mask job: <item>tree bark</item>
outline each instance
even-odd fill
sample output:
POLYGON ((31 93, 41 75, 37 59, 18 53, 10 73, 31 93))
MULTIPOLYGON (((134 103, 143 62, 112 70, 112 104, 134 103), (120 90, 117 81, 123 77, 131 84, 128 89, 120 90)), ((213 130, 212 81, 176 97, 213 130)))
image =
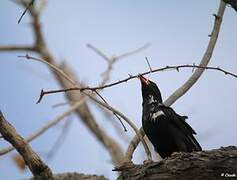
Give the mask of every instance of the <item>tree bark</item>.
MULTIPOLYGON (((109 180, 103 176, 95 175, 87 175, 82 173, 78 173, 74 172, 75 173, 62 173, 53 175, 53 180, 109 180)), ((35 180, 33 177, 31 180, 35 180)))
POLYGON ((124 180, 122 179, 131 180, 147 180, 145 179, 154 180, 160 179, 165 180, 184 180, 188 179, 197 180, 204 180, 233 179, 237 179, 237 147, 233 146, 223 147, 219 149, 214 150, 197 152, 187 153, 181 152, 175 153, 170 157, 159 162, 155 162, 145 165, 133 165, 129 167, 120 168, 121 174, 118 178, 118 180, 124 180))

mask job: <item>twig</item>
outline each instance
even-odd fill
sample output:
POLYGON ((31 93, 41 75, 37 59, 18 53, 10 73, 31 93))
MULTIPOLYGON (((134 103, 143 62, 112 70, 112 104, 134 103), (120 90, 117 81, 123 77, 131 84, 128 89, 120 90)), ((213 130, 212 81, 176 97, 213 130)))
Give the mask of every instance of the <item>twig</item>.
POLYGON ((41 62, 48 65, 49 66, 54 70, 57 72, 61 73, 59 74, 61 75, 66 79, 73 85, 75 86, 78 84, 73 80, 66 74, 60 69, 53 64, 48 62, 45 60, 38 58, 30 56, 27 54, 24 56, 17 56, 20 58, 24 58, 37 61, 41 62))
MULTIPOLYGON (((75 111, 75 109, 76 109, 83 104, 84 99, 81 99, 81 100, 77 102, 73 105, 66 111, 51 121, 49 122, 41 128, 34 133, 28 137, 27 136, 26 140, 28 143, 35 139, 41 135, 45 132, 50 128, 58 123, 66 117, 75 111)), ((1 150, 0 151, 0 156, 5 154, 15 149, 13 148, 15 147, 8 147, 6 148, 5 148, 1 150)), ((84 98, 86 98, 85 96, 84 98)))
POLYGON ((31 0, 31 1, 25 9, 21 16, 20 17, 18 21, 18 25, 20 23, 23 17, 26 13, 28 9, 32 6, 33 6, 35 0, 31 0))
MULTIPOLYGON (((151 73, 160 72, 167 70, 175 70, 185 68, 196 68, 196 70, 194 73, 191 77, 192 77, 197 74, 195 73, 199 68, 199 70, 201 69, 202 71, 206 69, 209 70, 213 70, 217 71, 222 72, 226 75, 229 75, 235 78, 237 78, 237 74, 231 72, 223 69, 219 67, 204 66, 198 65, 192 64, 194 65, 190 65, 186 64, 188 65, 182 65, 166 66, 161 68, 155 69, 134 75, 128 75, 130 76, 124 79, 111 83, 107 84, 103 86, 91 87, 74 87, 70 88, 62 89, 47 91, 42 90, 38 101, 36 102, 39 103, 45 95, 63 92, 73 91, 77 90, 82 91, 89 90, 94 91, 104 89, 120 84, 124 83, 128 81, 136 78, 140 75, 146 75, 151 73)), ((183 93, 185 93, 184 91, 183 93)))
POLYGON ((144 45, 143 46, 131 51, 125 53, 120 55, 116 56, 109 57, 106 55, 100 50, 94 46, 90 44, 87 44, 87 47, 91 49, 104 59, 105 61, 109 62, 114 61, 114 62, 124 58, 140 52, 140 51, 144 50, 149 47, 150 44, 148 43, 144 45))
POLYGON ((38 78, 39 79, 43 80, 48 83, 52 82, 53 80, 52 78, 47 75, 47 74, 37 67, 33 67, 28 65, 30 64, 25 64, 21 63, 17 65, 18 68, 23 71, 27 73, 32 75, 33 76, 38 78))
POLYGON ((147 43, 145 45, 139 48, 129 52, 125 53, 121 55, 117 56, 116 57, 117 61, 119 59, 123 59, 124 58, 132 55, 142 51, 148 48, 150 45, 151 44, 147 43))
POLYGON ((87 44, 87 47, 94 51, 95 52, 100 56, 107 62, 111 61, 109 60, 111 59, 100 50, 91 44, 87 44))
POLYGON ((152 71, 152 70, 151 66, 147 57, 145 57, 147 63, 150 70, 151 73, 152 71))
MULTIPOLYGON (((126 133, 127 131, 127 130, 121 119, 117 114, 113 112, 113 113, 115 116, 119 121, 123 128, 126 133)), ((94 92, 107 104, 108 104, 106 100, 98 93, 99 92, 95 90, 94 92)))
MULTIPOLYGON (((36 104, 40 103, 44 96, 48 94, 55 93, 65 92, 77 90, 81 89, 80 87, 72 87, 74 88, 61 89, 59 90, 45 91, 42 89, 38 100, 37 100, 36 104)), ((86 90, 84 87, 83 89, 86 90)))
POLYGON ((0 112, 0 131, 5 140, 12 144, 23 158, 25 162, 36 179, 53 179, 51 170, 50 169, 40 158, 32 149, 26 141, 17 133, 15 129, 4 117, 1 111, 0 112))
POLYGON ((70 105, 70 103, 68 102, 59 102, 61 103, 57 103, 53 105, 52 104, 52 108, 56 108, 61 106, 70 105))
MULTIPOLYGON (((210 38, 208 46, 200 64, 200 67, 192 65, 192 67, 196 67, 199 68, 195 70, 195 71, 187 81, 169 97, 164 103, 164 104, 168 106, 172 105, 175 101, 187 92, 197 81, 203 73, 205 69, 211 69, 220 71, 230 75, 236 78, 237 76, 237 75, 226 71, 220 68, 207 67, 207 65, 210 60, 216 43, 220 29, 222 20, 224 14, 225 8, 225 3, 221 0, 220 1, 220 3, 217 15, 215 18, 215 21, 212 33, 212 35, 210 38)), ((132 155, 136 148, 139 142, 139 138, 135 136, 132 140, 127 150, 126 154, 126 158, 131 159, 132 155)), ((142 130, 144 129, 140 128, 140 133, 144 131, 142 130)))
POLYGON ((104 85, 108 82, 109 82, 110 78, 110 75, 113 69, 114 60, 112 63, 112 61, 108 63, 107 68, 102 74, 101 72, 101 76, 104 78, 102 80, 99 84, 99 86, 103 86, 104 85))
POLYGON ((56 151, 58 151, 61 146, 66 138, 70 129, 72 121, 72 118, 71 120, 70 115, 66 120, 60 134, 50 150, 47 154, 47 158, 50 159, 55 155, 56 151))
POLYGON ((7 46, 0 46, 0 51, 33 51, 33 53, 36 49, 36 48, 32 46, 29 46, 25 45, 27 46, 17 45, 11 45, 7 46))
POLYGON ((148 43, 144 45, 143 46, 136 49, 132 51, 127 52, 118 56, 112 56, 110 57, 106 55, 100 50, 94 46, 90 44, 87 44, 87 47, 91 49, 104 59, 107 63, 107 69, 101 74, 103 78, 101 82, 100 84, 99 82, 99 86, 104 86, 110 79, 110 75, 112 71, 114 63, 115 64, 119 60, 132 55, 138 53, 143 50, 144 50, 149 47, 149 43, 148 43))

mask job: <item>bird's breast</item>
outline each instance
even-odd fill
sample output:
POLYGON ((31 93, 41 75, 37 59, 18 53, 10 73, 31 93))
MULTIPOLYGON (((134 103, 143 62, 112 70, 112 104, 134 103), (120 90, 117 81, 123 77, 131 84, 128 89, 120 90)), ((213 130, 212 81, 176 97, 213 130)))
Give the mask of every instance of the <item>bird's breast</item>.
POLYGON ((147 109, 144 113, 143 111, 143 121, 147 123, 153 123, 151 124, 155 123, 155 124, 159 122, 162 118, 162 120, 165 119, 166 119, 166 117, 165 113, 161 110, 156 110, 156 111, 152 108, 150 108, 147 112, 147 109))
POLYGON ((151 120, 153 120, 153 121, 160 118, 157 117, 164 116, 165 116, 165 113, 161 110, 159 110, 159 111, 151 113, 150 116, 151 120))

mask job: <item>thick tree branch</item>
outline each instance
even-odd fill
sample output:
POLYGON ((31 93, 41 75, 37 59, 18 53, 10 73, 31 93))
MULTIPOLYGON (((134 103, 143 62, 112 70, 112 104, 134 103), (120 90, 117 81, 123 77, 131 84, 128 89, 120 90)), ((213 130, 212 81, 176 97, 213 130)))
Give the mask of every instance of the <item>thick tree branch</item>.
MULTIPOLYGON (((217 41, 221 26, 222 20, 224 13, 226 4, 221 0, 220 3, 219 9, 217 15, 213 16, 215 17, 215 21, 212 33, 211 34, 211 38, 210 38, 208 46, 201 61, 199 65, 203 67, 206 67, 210 61, 211 58, 217 41)), ((174 103, 177 99, 184 95, 197 81, 201 76, 203 73, 205 69, 203 68, 199 68, 195 70, 195 71, 189 79, 179 88, 166 100, 165 104, 168 106, 169 106, 174 103)))
POLYGON ((118 180, 126 179, 127 180, 141 180, 148 179, 177 180, 185 180, 189 179, 196 180, 214 180, 232 179, 232 178, 236 179, 237 175, 237 147, 231 146, 227 147, 209 151, 186 153, 182 152, 178 153, 174 153, 170 158, 165 159, 160 162, 156 162, 151 164, 145 165, 135 165, 121 169, 121 174, 118 180))
MULTIPOLYGON (((106 177, 98 175, 92 175, 80 173, 75 172, 73 173, 67 172, 69 173, 64 173, 54 174, 53 176, 54 180, 109 180, 106 177)), ((32 180, 34 180, 33 178, 32 180)))
MULTIPOLYGON (((215 20, 213 29, 212 34, 210 38, 208 46, 200 63, 200 66, 205 67, 207 66, 212 56, 214 49, 219 33, 225 9, 226 4, 221 0, 220 1, 220 3, 217 15, 215 16, 215 20)), ((186 93, 197 81, 203 73, 205 69, 206 68, 199 68, 195 70, 195 71, 189 79, 179 88, 163 103, 168 106, 172 105, 175 101, 186 93)), ((139 142, 139 138, 135 136, 132 140, 128 148, 126 153, 126 157, 132 159, 132 156, 139 142)), ((142 127, 140 130, 141 134, 143 132, 142 127)))
POLYGON ((36 179, 41 179, 39 180, 48 179, 53 179, 52 177, 52 173, 50 169, 40 158, 32 149, 24 139, 17 133, 15 129, 10 123, 6 121, 1 111, 0 112, 0 131, 4 139, 13 145, 23 158, 25 162, 36 179))

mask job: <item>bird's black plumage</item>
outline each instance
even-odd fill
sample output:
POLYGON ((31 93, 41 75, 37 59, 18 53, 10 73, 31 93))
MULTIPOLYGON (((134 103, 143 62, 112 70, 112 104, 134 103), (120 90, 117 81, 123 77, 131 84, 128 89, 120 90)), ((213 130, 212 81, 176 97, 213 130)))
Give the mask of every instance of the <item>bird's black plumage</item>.
POLYGON ((151 81, 140 75, 140 79, 142 87, 143 107, 142 122, 142 126, 145 133, 153 145, 155 149, 160 155, 163 158, 170 156, 173 152, 177 152, 181 151, 183 152, 202 151, 201 147, 192 134, 197 134, 192 128, 185 120, 188 116, 181 116, 178 114, 170 107, 163 105, 161 94, 159 89, 155 83, 151 81))

